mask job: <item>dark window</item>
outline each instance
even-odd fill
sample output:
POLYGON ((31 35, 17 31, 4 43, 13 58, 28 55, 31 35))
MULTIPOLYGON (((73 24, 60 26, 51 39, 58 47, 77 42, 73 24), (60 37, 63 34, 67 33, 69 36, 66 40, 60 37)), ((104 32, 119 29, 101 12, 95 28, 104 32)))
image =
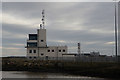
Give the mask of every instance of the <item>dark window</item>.
POLYGON ((37 34, 29 34, 29 40, 37 40, 37 34))
POLYGON ((47 51, 50 52, 50 50, 47 51))
POLYGON ((32 53, 32 50, 29 50, 29 53, 32 53))
POLYGON ((36 53, 36 50, 34 50, 34 53, 36 53))
POLYGON ((48 56, 46 56, 46 60, 48 60, 48 56))
POLYGON ((35 57, 34 57, 35 59, 37 58, 35 57))
POLYGON ((42 43, 44 40, 41 40, 42 43))
POLYGON ((42 56, 45 54, 41 53, 41 57, 42 56))
POLYGON ((30 47, 37 47, 37 42, 27 42, 27 46, 30 47))
POLYGON ((54 50, 51 51, 54 52, 54 50))
POLYGON ((65 52, 65 50, 62 51, 65 52))
POLYGON ((31 59, 33 57, 28 57, 31 59))
POLYGON ((61 52, 61 50, 58 51, 61 52))

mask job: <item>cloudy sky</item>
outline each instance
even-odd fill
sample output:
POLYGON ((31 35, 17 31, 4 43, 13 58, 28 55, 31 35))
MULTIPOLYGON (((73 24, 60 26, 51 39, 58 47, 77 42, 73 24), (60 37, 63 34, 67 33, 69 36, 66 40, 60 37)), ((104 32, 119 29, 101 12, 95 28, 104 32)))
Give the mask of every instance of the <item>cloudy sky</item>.
POLYGON ((26 49, 24 48, 26 44, 27 36, 30 33, 36 33, 38 28, 41 21, 41 12, 43 8, 45 11, 45 26, 47 30, 47 43, 49 46, 52 45, 56 46, 59 45, 67 45, 68 47, 68 51, 69 53, 73 53, 73 52, 77 53, 77 43, 80 42, 81 44, 81 49, 83 52, 98 51, 103 55, 113 55, 114 53, 114 3, 112 2, 3 2, 2 5, 2 44, 3 42, 2 49, 3 47, 2 55, 5 56, 16 56, 20 55, 21 56, 25 56, 26 54, 26 49))

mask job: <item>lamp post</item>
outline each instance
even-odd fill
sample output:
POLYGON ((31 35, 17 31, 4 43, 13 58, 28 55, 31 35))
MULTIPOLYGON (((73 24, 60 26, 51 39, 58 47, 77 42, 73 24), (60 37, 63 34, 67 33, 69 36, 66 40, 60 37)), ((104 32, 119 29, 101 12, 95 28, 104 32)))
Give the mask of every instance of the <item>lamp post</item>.
POLYGON ((116 11, 117 4, 116 6, 116 0, 115 1, 115 21, 114 19, 115 23, 114 21, 115 31, 115 54, 117 59, 118 51, 117 53, 118 49, 117 47, 118 45, 117 38, 118 40, 117 35, 117 17, 116 13, 117 9, 116 11))

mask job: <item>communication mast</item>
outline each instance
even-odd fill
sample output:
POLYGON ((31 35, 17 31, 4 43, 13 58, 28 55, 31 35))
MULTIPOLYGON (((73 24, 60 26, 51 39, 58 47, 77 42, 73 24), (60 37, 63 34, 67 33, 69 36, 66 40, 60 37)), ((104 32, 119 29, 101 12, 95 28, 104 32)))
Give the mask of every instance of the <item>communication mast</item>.
POLYGON ((45 13, 43 9, 42 12, 42 24, 44 29, 45 27, 45 21, 44 23, 45 19, 45 13))
POLYGON ((40 29, 44 28, 43 29, 46 27, 45 26, 45 13, 43 9, 42 11, 42 20, 41 18, 42 23, 40 25, 40 29))

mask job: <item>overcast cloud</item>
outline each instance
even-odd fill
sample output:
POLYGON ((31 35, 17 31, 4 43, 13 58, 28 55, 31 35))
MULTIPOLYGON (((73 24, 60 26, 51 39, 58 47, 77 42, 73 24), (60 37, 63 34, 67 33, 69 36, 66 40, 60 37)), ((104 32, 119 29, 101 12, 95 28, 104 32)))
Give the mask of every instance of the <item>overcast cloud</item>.
POLYGON ((26 44, 27 36, 30 33, 36 33, 40 23, 42 9, 45 9, 45 22, 46 22, 45 26, 47 30, 47 42, 49 46, 56 45, 67 45, 70 53, 74 53, 73 52, 77 53, 77 43, 80 42, 81 44, 81 50, 85 52, 95 51, 99 51, 102 55, 113 55, 114 53, 114 3, 112 2, 57 2, 9 2, 3 2, 2 5, 2 30, 3 50, 2 55, 5 56, 14 56, 19 55, 23 56, 26 55, 26 49, 24 48, 26 44))

